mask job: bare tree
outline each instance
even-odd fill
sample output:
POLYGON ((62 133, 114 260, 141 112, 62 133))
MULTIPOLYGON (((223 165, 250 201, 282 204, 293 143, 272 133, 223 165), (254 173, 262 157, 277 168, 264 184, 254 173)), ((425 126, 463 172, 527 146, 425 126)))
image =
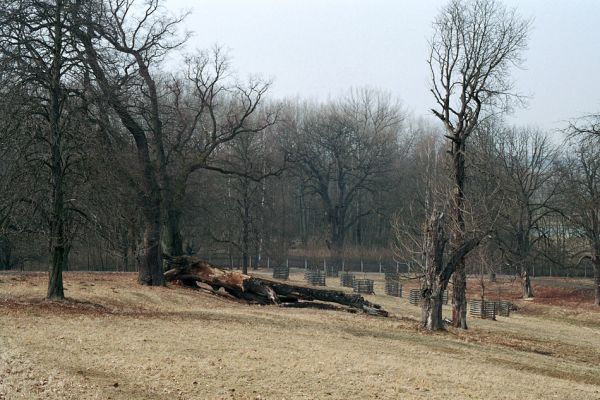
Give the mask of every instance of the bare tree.
POLYGON ((135 142, 140 177, 138 187, 139 204, 144 216, 144 256, 140 259, 138 282, 148 285, 164 285, 161 248, 162 205, 161 189, 168 190, 170 184, 165 170, 166 166, 163 127, 160 109, 160 97, 153 71, 170 51, 180 46, 185 39, 177 36, 177 27, 184 17, 172 17, 162 9, 160 0, 151 0, 144 3, 127 0, 110 0, 84 3, 77 0, 78 26, 73 32, 81 43, 84 50, 86 64, 91 71, 105 103, 110 105, 135 142))
POLYGON ((69 232, 72 213, 78 211, 72 201, 64 197, 69 193, 68 174, 76 171, 79 151, 68 143, 69 131, 81 129, 81 121, 73 104, 80 87, 77 74, 81 65, 74 39, 68 32, 73 23, 73 2, 66 0, 45 1, 28 0, 5 2, 0 12, 0 39, 2 43, 0 51, 5 74, 10 73, 20 93, 19 105, 26 110, 27 120, 20 123, 28 126, 35 133, 30 144, 35 152, 43 148, 45 154, 31 160, 46 167, 49 172, 50 186, 46 195, 51 207, 46 211, 42 210, 46 201, 38 202, 29 196, 18 200, 31 205, 44 214, 44 220, 48 223, 51 258, 47 297, 53 299, 64 299, 62 271, 66 267, 71 246, 69 232))
MULTIPOLYGON (((241 82, 232 73, 228 57, 219 47, 215 47, 210 51, 203 51, 186 58, 185 76, 171 79, 166 86, 169 94, 165 112, 171 116, 165 125, 165 160, 167 164, 164 169, 169 185, 163 189, 165 216, 165 234, 166 252, 172 255, 181 255, 183 241, 180 224, 183 213, 183 202, 188 179, 194 173, 201 170, 211 170, 230 175, 244 175, 240 170, 223 163, 221 155, 229 142, 243 136, 250 136, 264 131, 276 122, 278 113, 276 107, 262 106, 270 83, 258 78, 251 78, 246 82, 241 82)), ((258 176, 255 174, 248 179, 253 180, 258 176)))
POLYGON ((451 275, 459 262, 484 239, 493 227, 494 212, 486 207, 493 192, 481 197, 478 202, 464 201, 472 208, 464 210, 468 220, 469 231, 463 246, 452 252, 446 250, 450 239, 447 230, 457 229, 453 224, 446 221, 446 214, 453 204, 448 201, 446 194, 452 183, 443 172, 445 161, 441 147, 431 136, 418 144, 416 156, 413 162, 417 173, 419 193, 408 206, 408 211, 398 212, 392 222, 394 234, 394 251, 398 259, 410 260, 421 283, 421 321, 423 326, 430 330, 443 330, 442 309, 443 293, 447 289, 451 275))
POLYGON ((534 297, 530 279, 532 265, 541 252, 537 250, 537 246, 545 237, 541 222, 553 213, 552 203, 558 191, 557 181, 553 178, 555 174, 555 165, 558 155, 557 151, 550 143, 548 137, 536 130, 524 129, 506 129, 496 134, 498 179, 502 184, 504 207, 501 213, 502 223, 498 224, 498 233, 495 237, 508 262, 517 272, 522 280, 523 299, 534 297))
POLYGON ((580 262, 587 258, 592 262, 594 274, 595 298, 595 304, 600 306, 600 146, 596 138, 580 137, 577 143, 571 146, 572 150, 565 161, 561 166, 559 183, 562 188, 560 208, 569 228, 572 249, 583 248, 583 252, 576 255, 580 262), (584 239, 584 246, 578 245, 580 239, 584 239))
POLYGON ((373 192, 381 187, 381 178, 390 172, 399 129, 402 118, 399 108, 384 95, 369 90, 355 91, 351 96, 338 102, 300 111, 301 115, 290 122, 289 131, 288 157, 308 193, 316 195, 321 200, 326 216, 329 233, 326 242, 332 253, 335 264, 340 265, 347 231, 360 219, 373 212, 373 207, 366 207, 351 215, 351 207, 361 194, 373 192))
MULTIPOLYGON (((466 247, 466 229, 463 215, 465 195, 465 157, 468 140, 482 117, 506 110, 514 99, 518 97, 513 91, 510 73, 511 66, 518 66, 523 62, 521 57, 526 44, 531 21, 520 18, 515 11, 506 9, 498 0, 452 0, 443 9, 434 22, 434 33, 430 43, 430 54, 428 62, 431 74, 431 90, 436 103, 433 114, 443 122, 450 145, 449 153, 452 159, 452 173, 454 184, 449 195, 452 199, 452 224, 457 228, 452 230, 451 251, 458 254, 466 247)), ((466 274, 464 260, 461 256, 454 270, 448 276, 453 275, 453 325, 466 329, 466 274)))

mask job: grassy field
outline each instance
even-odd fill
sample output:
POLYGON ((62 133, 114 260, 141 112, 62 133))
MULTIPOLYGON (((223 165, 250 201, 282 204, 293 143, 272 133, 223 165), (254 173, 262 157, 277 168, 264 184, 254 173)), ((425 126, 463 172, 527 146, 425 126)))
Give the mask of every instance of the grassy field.
MULTIPOLYGON (((591 291, 579 289, 582 281, 548 280, 535 281, 537 297, 533 302, 515 301, 520 310, 507 318, 491 321, 470 319, 470 329, 431 334, 420 330, 417 323, 419 309, 407 303, 406 295, 401 299, 379 295, 367 296, 394 314, 391 318, 379 318, 342 312, 245 305, 220 296, 177 287, 151 288, 135 285, 135 275, 122 273, 104 274, 65 273, 66 301, 61 303, 43 301, 47 281, 45 274, 0 274, 0 399, 415 399, 600 399, 600 311, 591 305, 591 291)), ((494 297, 517 298, 518 282, 505 280, 485 290, 494 297)), ((378 279, 375 292, 383 294, 383 283, 378 279)), ((338 287, 338 281, 330 278, 328 285, 338 287)), ((292 280, 300 281, 300 273, 292 275, 292 280)))

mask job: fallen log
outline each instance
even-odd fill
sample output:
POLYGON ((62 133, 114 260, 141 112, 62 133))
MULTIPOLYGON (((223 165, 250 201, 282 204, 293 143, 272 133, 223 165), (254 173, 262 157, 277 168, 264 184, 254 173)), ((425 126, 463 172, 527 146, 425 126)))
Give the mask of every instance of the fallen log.
POLYGON ((182 256, 168 259, 169 270, 164 273, 165 279, 170 282, 178 281, 187 286, 196 286, 196 281, 208 285, 215 291, 222 288, 233 297, 257 304, 273 304, 288 307, 310 307, 301 304, 309 302, 335 303, 344 306, 346 310, 355 312, 359 311, 378 316, 388 316, 387 312, 378 305, 368 301, 358 294, 336 290, 320 289, 280 282, 273 280, 255 277, 232 271, 226 271, 203 261, 195 260, 189 257, 182 256))

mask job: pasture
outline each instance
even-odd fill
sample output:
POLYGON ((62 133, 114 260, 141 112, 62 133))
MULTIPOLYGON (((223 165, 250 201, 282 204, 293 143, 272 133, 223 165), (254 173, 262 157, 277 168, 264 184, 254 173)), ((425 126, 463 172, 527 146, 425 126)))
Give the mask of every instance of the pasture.
MULTIPOLYGON (((600 399, 600 311, 592 305, 591 281, 560 279, 535 279, 536 300, 518 301, 519 282, 504 278, 485 290, 489 295, 512 299, 519 310, 496 321, 471 319, 469 331, 451 329, 443 333, 427 333, 418 327, 419 308, 408 303, 408 289, 417 285, 416 281, 405 282, 403 299, 384 295, 382 275, 367 274, 375 280, 375 294, 365 297, 381 305, 393 315, 388 319, 344 312, 248 305, 206 292, 176 287, 144 287, 137 285, 134 273, 98 273, 66 272, 65 281, 67 301, 58 303, 44 300, 47 276, 40 273, 0 273, 0 399, 395 399, 600 399)), ((470 280, 470 297, 476 298, 477 280, 470 280)), ((290 275, 293 282, 303 281, 300 269, 290 275)), ((339 288, 339 279, 328 277, 327 286, 339 288)))

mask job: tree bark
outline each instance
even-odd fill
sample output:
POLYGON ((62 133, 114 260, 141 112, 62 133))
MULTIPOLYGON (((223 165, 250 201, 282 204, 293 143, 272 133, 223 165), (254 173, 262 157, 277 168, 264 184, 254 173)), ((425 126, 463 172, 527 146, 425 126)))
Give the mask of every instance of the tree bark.
POLYGON ((453 302, 452 304, 453 326, 464 329, 468 328, 466 319, 467 315, 466 288, 467 290, 466 273, 464 259, 460 261, 460 262, 453 276, 453 302))
POLYGON ((429 330, 440 330, 444 329, 442 315, 442 298, 444 290, 447 286, 449 275, 445 272, 444 263, 444 256, 445 246, 447 241, 445 235, 443 214, 434 212, 431 217, 428 223, 425 239, 425 246, 426 268, 424 280, 421 287, 422 305, 421 322, 424 327, 429 330))
MULTIPOLYGON (((453 231, 452 241, 455 249, 465 244, 465 224, 463 212, 464 207, 465 163, 465 140, 458 135, 457 142, 452 144, 452 149, 454 172, 454 195, 452 209, 454 221, 456 227, 453 231)), ((466 319, 467 314, 466 301, 466 291, 467 285, 465 263, 463 256, 457 262, 455 271, 453 277, 453 283, 452 316, 453 326, 464 329, 468 329, 466 319)))

